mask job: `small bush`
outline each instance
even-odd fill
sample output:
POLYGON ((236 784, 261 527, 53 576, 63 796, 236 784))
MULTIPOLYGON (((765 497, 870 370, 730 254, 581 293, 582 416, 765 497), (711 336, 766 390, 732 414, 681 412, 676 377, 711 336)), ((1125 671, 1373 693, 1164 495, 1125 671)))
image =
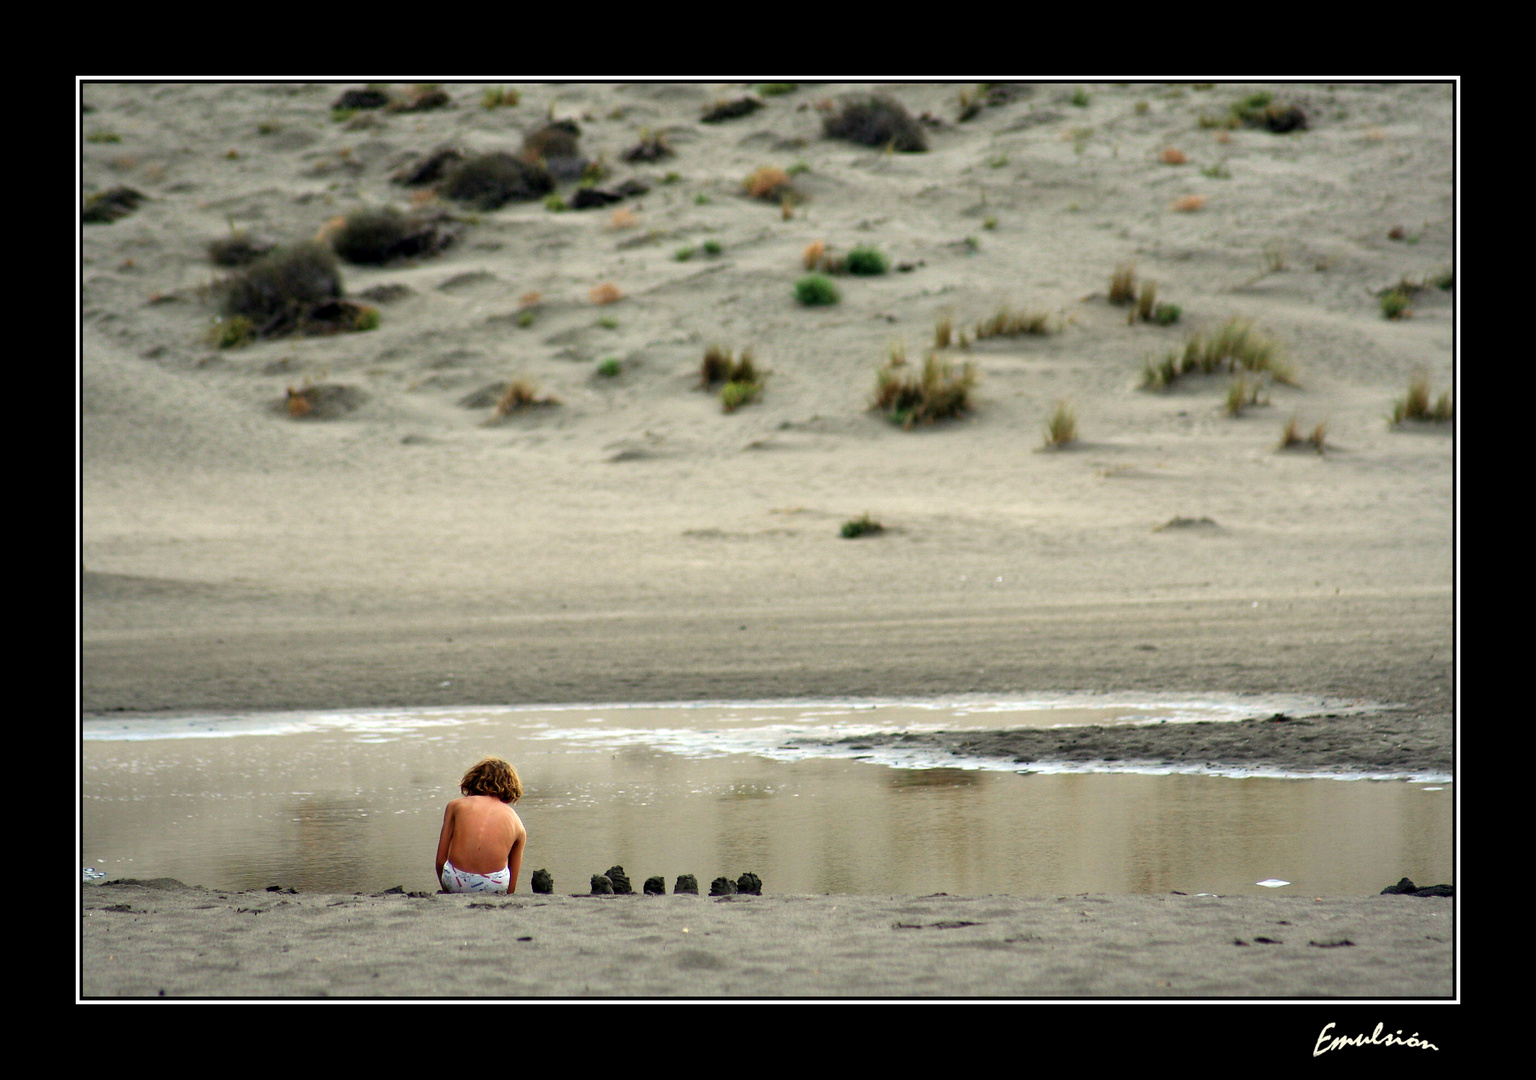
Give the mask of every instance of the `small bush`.
POLYGON ((808 306, 829 305, 839 303, 840 293, 831 279, 823 274, 809 274, 799 279, 795 285, 795 297, 800 304, 808 306))
POLYGON ((839 534, 844 538, 852 539, 869 535, 878 535, 884 531, 884 526, 879 522, 872 519, 868 512, 860 517, 843 522, 839 534))
POLYGON ((603 360, 596 366, 596 373, 603 378, 614 378, 622 373, 622 363, 617 357, 611 357, 603 360))
POLYGON ((717 241, 712 239, 704 242, 702 246, 702 250, 706 256, 713 257, 719 256, 723 250, 723 246, 717 241))
POLYGON ((512 201, 530 201, 541 198, 553 191, 554 181, 548 169, 541 164, 531 163, 501 152, 494 152, 464 159, 451 168, 443 182, 442 194, 451 199, 468 204, 482 211, 494 210, 512 201))
POLYGON ((1160 303, 1155 306, 1152 316, 1152 320, 1161 326, 1167 326, 1180 320, 1182 310, 1179 305, 1168 303, 1160 303))
POLYGON ((870 276, 880 275, 886 273, 889 265, 886 257, 873 247, 861 246, 853 249, 849 252, 844 262, 847 272, 855 275, 870 276))
POLYGON ((922 152, 927 150, 926 140, 922 129, 901 104, 886 96, 874 96, 847 102, 839 111, 823 120, 824 136, 875 147, 888 148, 901 152, 922 152))
POLYGON ((970 394, 978 381, 974 367, 967 362, 957 374, 951 362, 931 353, 925 360, 921 372, 915 375, 908 372, 905 362, 894 357, 878 372, 872 408, 885 413, 889 420, 907 429, 963 415, 970 410, 970 394))
POLYGON ((1402 319, 1411 315, 1410 304, 1410 296, 1405 290, 1398 288, 1390 291, 1380 297, 1380 308, 1384 317, 1390 320, 1402 319))

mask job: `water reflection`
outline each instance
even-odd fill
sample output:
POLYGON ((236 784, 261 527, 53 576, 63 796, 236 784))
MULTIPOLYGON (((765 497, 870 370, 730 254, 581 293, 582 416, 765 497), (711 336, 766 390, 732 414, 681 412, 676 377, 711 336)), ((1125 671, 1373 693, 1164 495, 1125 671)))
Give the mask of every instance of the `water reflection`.
MULTIPOLYGON (((213 737, 236 728, 211 723, 180 738, 85 739, 81 859, 115 877, 170 877, 214 887, 261 888, 272 884, 325 891, 435 890, 430 868, 443 808, 464 768, 483 753, 498 753, 519 765, 528 793, 519 809, 531 833, 522 886, 537 868, 550 869, 559 892, 584 892, 591 875, 622 864, 633 881, 691 873, 702 883, 755 871, 771 893, 806 893, 1265 893, 1254 882, 1280 876, 1297 895, 1367 895, 1404 876, 1428 882, 1453 881, 1451 788, 1425 783, 1091 773, 1029 773, 944 767, 902 770, 852 758, 771 752, 783 743, 784 714, 756 708, 723 715, 655 709, 635 713, 562 710, 440 715, 312 717, 284 728, 270 718, 234 720, 259 735, 213 737)), ((856 709, 795 716, 796 725, 865 722, 856 709)))

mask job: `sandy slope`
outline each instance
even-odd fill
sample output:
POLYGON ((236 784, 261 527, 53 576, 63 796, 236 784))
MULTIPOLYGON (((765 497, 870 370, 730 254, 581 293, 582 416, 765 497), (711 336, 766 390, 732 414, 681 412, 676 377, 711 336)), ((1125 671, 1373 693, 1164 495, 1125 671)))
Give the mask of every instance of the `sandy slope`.
POLYGON ((1384 418, 1418 367, 1446 388, 1453 370, 1451 293, 1426 289, 1406 320, 1383 319, 1374 291, 1452 264, 1452 87, 1408 84, 1274 87, 1307 106, 1312 130, 1285 135, 1201 127, 1250 86, 1090 85, 1087 107, 1070 103, 1071 86, 1039 85, 957 124, 957 85, 888 85, 912 113, 933 113, 929 153, 892 155, 819 136, 818 104, 859 88, 807 85, 741 120, 699 123, 704 105, 747 89, 723 85, 525 86, 520 106, 484 111, 478 86, 452 86, 453 109, 332 121, 339 86, 88 85, 83 132, 121 140, 83 143, 85 191, 127 182, 149 198, 128 218, 83 228, 82 524, 84 709, 192 709, 445 700, 507 701, 1070 688, 1307 689, 1450 707, 1453 442, 1447 430, 1389 430, 1384 418), (509 151, 550 114, 579 120, 585 153, 652 185, 620 228, 608 210, 552 213, 536 202, 465 215, 461 242, 442 256, 395 268, 345 268, 349 295, 389 282, 408 286, 375 332, 215 349, 207 345, 207 242, 235 227, 288 243, 361 206, 409 204, 390 172, 442 143, 509 151), (1067 325, 1060 335, 982 341, 965 354, 981 371, 974 414, 959 424, 906 433, 866 411, 876 369, 895 340, 919 358, 943 313, 967 327, 1004 305, 1052 308, 1067 325), (1302 378, 1237 420, 1222 414, 1226 380, 1194 378, 1165 395, 1135 389, 1143 359, 1240 314, 1280 339, 1302 378), (873 243, 911 272, 843 279, 841 305, 804 309, 790 295, 804 245, 819 238, 838 250, 873 243), (693 385, 705 345, 752 348, 770 374, 762 400, 729 415, 693 385), (1184 312, 1176 326, 1131 325, 1105 298, 1111 271, 1128 261, 1184 312), (339 421, 293 421, 272 408, 306 380, 359 388, 364 404, 339 421), (461 398, 517 375, 563 402, 492 426, 461 398), (791 217, 740 194, 741 179, 759 164, 796 165, 806 200, 791 217), (1042 422, 1059 398, 1075 403, 1081 438, 1064 452, 1040 452, 1042 422), (619 160, 644 127, 668 132, 676 157, 636 168, 619 160), (1294 412, 1305 430, 1325 421, 1327 453, 1275 450, 1282 425, 1294 412), (846 542, 838 526, 866 511, 888 526, 885 535, 846 542), (588 290, 611 280, 626 298, 594 307, 588 290), (516 323, 528 291, 544 296, 531 327, 516 323), (1169 208, 1186 193, 1207 198, 1194 214, 1169 208), (720 256, 674 257, 709 238, 720 256), (616 380, 594 374, 608 356, 625 363, 616 380), (1165 146, 1182 148, 1189 164, 1162 164, 1165 146), (1175 517, 1215 524, 1157 531, 1175 517))

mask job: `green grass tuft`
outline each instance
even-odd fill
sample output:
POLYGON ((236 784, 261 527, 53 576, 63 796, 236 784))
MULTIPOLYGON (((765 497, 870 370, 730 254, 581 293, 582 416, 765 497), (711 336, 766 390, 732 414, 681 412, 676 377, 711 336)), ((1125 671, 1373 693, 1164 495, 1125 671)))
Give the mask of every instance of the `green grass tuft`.
POLYGON ((830 278, 822 274, 810 274, 802 277, 795 283, 795 297, 800 304, 808 306, 831 305, 840 302, 840 294, 836 286, 830 278))

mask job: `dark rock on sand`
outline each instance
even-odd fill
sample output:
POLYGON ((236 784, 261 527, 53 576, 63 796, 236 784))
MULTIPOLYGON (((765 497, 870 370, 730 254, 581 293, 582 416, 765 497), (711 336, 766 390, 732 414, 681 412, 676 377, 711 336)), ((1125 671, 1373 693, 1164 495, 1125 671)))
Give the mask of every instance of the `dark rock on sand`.
POLYGON ((762 895, 762 884, 760 879, 755 873, 746 872, 736 881, 736 889, 739 893, 753 895, 762 895))
POLYGON ((698 884, 695 876, 691 874, 683 874, 678 877, 674 886, 673 894, 689 894, 698 895, 699 891, 698 884))
POLYGON ((1409 879, 1404 877, 1395 885, 1386 887, 1381 891, 1381 895, 1410 895, 1418 897, 1433 897, 1437 896, 1454 897, 1454 889, 1452 885, 1444 884, 1421 888, 1417 886, 1409 879))
POLYGON ((578 210, 605 206, 647 193, 650 189, 644 182, 632 179, 626 181, 611 189, 606 190, 595 188, 579 188, 573 195, 570 202, 571 207, 578 210))
POLYGON ((663 877, 659 876, 654 876, 647 879, 644 884, 643 890, 646 895, 665 895, 665 882, 663 877))
POLYGON ((547 869, 540 869, 533 873, 531 881, 532 891, 537 894, 553 894, 553 877, 547 869))
POLYGON ((435 183, 443 179, 451 169, 462 161, 464 156, 459 149, 449 146, 436 149, 420 160, 402 167, 391 176, 393 182, 408 186, 418 186, 435 183))
POLYGON ((630 895, 634 893, 630 880, 621 866, 616 865, 607 871, 606 876, 611 881, 614 894, 630 895))
POLYGON ((600 874, 594 874, 591 878, 591 895, 610 895, 614 894, 614 889, 612 881, 606 875, 600 874))
POLYGON ((736 883, 727 877, 722 876, 715 878, 711 885, 710 896, 734 895, 738 892, 736 883))

